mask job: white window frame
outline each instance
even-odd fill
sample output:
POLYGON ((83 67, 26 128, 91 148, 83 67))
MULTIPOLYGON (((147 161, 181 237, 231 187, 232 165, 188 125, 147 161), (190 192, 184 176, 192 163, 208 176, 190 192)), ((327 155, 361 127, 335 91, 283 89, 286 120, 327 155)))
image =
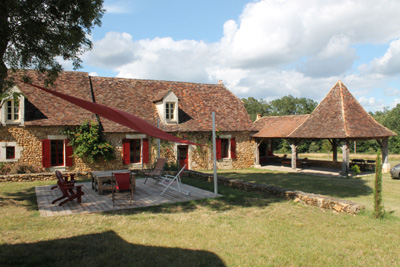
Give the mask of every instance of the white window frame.
MULTIPOLYGON (((13 125, 24 125, 25 119, 24 115, 25 113, 25 98, 22 94, 18 99, 19 103, 19 111, 18 115, 19 119, 17 120, 8 120, 8 101, 13 101, 13 98, 9 98, 5 99, 1 102, 0 116, 0 120, 2 125, 8 125, 6 124, 13 125)), ((11 93, 16 92, 20 92, 20 90, 16 87, 11 88, 11 93)), ((12 103, 12 109, 14 109, 14 103, 12 103)), ((14 114, 14 112, 11 113, 14 114)))
POLYGON ((175 94, 171 91, 170 90, 163 98, 163 99, 155 103, 159 116, 161 122, 168 125, 179 124, 178 110, 179 106, 178 105, 179 100, 175 94), (173 118, 171 120, 171 117, 167 116, 167 111, 166 113, 167 107, 167 103, 168 105, 173 104, 173 108, 172 110, 173 112, 168 114, 172 114, 173 118))
POLYGON ((175 107, 176 103, 174 102, 166 102, 165 105, 165 117, 167 121, 175 121, 175 107))
POLYGON ((20 158, 21 157, 21 153, 23 150, 24 149, 15 142, 0 142, 0 162, 17 162, 20 158), (15 157, 12 159, 7 159, 6 156, 6 147, 14 147, 15 149, 15 157))

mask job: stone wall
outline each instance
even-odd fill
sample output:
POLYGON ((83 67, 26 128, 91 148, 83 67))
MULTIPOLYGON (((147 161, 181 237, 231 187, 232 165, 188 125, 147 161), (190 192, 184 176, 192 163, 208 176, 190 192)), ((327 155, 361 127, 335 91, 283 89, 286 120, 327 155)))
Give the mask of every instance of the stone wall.
MULTIPOLYGON (((212 151, 212 132, 200 132, 198 133, 178 133, 177 136, 182 137, 199 144, 203 144, 206 146, 190 146, 189 151, 189 170, 209 170, 213 168, 212 151)), ((236 139, 236 159, 226 158, 228 159, 221 159, 216 162, 219 169, 233 169, 248 168, 254 164, 254 152, 256 144, 250 137, 251 132, 221 132, 220 135, 230 135, 236 139)), ((161 157, 166 158, 169 163, 177 163, 177 144, 161 141, 161 157)), ((152 142, 152 154, 155 160, 157 154, 157 144, 155 138, 152 142)))
MULTIPOLYGON (((299 203, 310 206, 315 206, 321 208, 343 213, 356 214, 365 209, 364 206, 351 201, 343 200, 322 195, 289 190, 273 186, 263 184, 251 183, 229 178, 218 176, 218 184, 225 185, 236 189, 253 192, 263 192, 287 198, 299 203)), ((213 174, 207 174, 191 171, 185 171, 183 176, 193 177, 213 183, 213 174)))
MULTIPOLYGON (((22 174, 4 175, 0 175, 0 182, 24 182, 39 181, 56 180, 55 172, 45 172, 47 173, 42 173, 22 174)), ((91 173, 85 172, 63 172, 63 174, 72 174, 81 176, 91 177, 91 173)))
MULTIPOLYGON (((41 127, 27 126, 25 127, 8 125, 0 127, 0 142, 17 142, 18 146, 22 147, 21 158, 17 162, 42 167, 42 140, 47 139, 49 135, 62 135, 66 127, 41 127)), ((150 168, 154 163, 158 153, 157 144, 157 139, 149 138, 150 146, 149 157, 151 161, 147 164, 136 164, 124 165, 122 159, 122 139, 126 137, 126 133, 106 133, 106 138, 109 143, 115 147, 115 152, 116 159, 108 162, 104 161, 99 161, 91 163, 84 158, 74 157, 72 167, 65 167, 65 171, 72 171, 89 172, 93 170, 100 170, 121 169, 126 168, 135 169, 150 168)), ((190 146, 189 153, 189 167, 191 170, 212 169, 213 165, 212 156, 212 143, 211 132, 201 132, 197 133, 178 133, 177 136, 186 138, 200 144, 205 144, 205 146, 190 146)), ((250 167, 254 162, 254 154, 255 144, 250 137, 250 132, 229 132, 224 134, 228 134, 236 139, 236 159, 222 159, 217 162, 219 168, 232 168, 237 169, 250 167)), ((177 163, 177 143, 161 141, 161 157, 166 158, 169 163, 177 163)), ((45 170, 51 172, 53 169, 48 168, 45 170)))

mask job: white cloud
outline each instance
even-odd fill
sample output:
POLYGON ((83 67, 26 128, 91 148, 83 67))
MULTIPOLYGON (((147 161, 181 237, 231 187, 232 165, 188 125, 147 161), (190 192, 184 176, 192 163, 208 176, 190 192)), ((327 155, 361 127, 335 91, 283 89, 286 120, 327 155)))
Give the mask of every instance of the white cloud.
POLYGON ((109 68, 113 69, 119 66, 132 62, 135 58, 135 43, 131 35, 127 33, 108 32, 105 37, 101 40, 94 42, 93 50, 87 53, 86 57, 88 64, 99 67, 109 68))
POLYGON ((329 1, 311 0, 266 0, 247 4, 238 21, 228 20, 223 24, 223 35, 218 43, 209 43, 193 40, 174 41, 171 37, 137 40, 127 33, 110 32, 101 40, 94 43, 94 49, 86 55, 87 62, 95 67, 112 68, 121 77, 215 83, 222 79, 228 88, 240 97, 275 98, 290 94, 294 96, 311 98, 320 101, 337 81, 342 80, 355 95, 360 96, 360 100, 366 105, 377 107, 382 103, 371 98, 362 97, 386 80, 388 75, 400 73, 400 17, 397 13, 400 9, 400 1, 346 0, 329 1), (365 43, 384 44, 392 40, 397 40, 392 42, 386 54, 367 65, 360 67, 360 73, 354 69, 354 63, 357 58, 357 52, 352 45, 365 43))
POLYGON ((369 66, 364 65, 362 68, 363 70, 367 70, 385 75, 393 75, 400 74, 400 39, 391 42, 389 47, 385 54, 381 57, 374 60, 373 60, 369 66))
POLYGON ((383 110, 385 106, 384 103, 384 102, 382 99, 378 100, 375 99, 375 97, 370 97, 368 98, 363 96, 358 99, 359 103, 370 110, 376 111, 379 110, 383 110))

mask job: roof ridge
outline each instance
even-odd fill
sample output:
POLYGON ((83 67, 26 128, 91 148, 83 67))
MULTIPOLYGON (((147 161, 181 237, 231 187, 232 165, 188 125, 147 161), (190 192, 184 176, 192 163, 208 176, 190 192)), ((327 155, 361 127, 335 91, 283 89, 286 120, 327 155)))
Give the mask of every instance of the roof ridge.
POLYGON ((341 110, 343 121, 343 127, 345 132, 345 136, 347 137, 349 136, 347 127, 346 118, 346 114, 344 106, 344 99, 343 92, 343 88, 342 86, 343 84, 340 80, 336 83, 339 83, 339 87, 341 103, 341 110))
POLYGON ((288 134, 288 137, 290 137, 292 133, 293 133, 307 121, 311 116, 311 114, 305 114, 303 115, 308 115, 308 118, 307 118, 301 123, 291 132, 288 134))
POLYGON ((95 78, 109 79, 128 80, 142 81, 155 82, 175 83, 180 84, 185 84, 202 85, 215 86, 220 87, 221 85, 217 83, 216 84, 212 83, 202 83, 194 82, 178 81, 166 80, 148 79, 133 78, 119 77, 115 77, 97 76, 91 76, 95 78))

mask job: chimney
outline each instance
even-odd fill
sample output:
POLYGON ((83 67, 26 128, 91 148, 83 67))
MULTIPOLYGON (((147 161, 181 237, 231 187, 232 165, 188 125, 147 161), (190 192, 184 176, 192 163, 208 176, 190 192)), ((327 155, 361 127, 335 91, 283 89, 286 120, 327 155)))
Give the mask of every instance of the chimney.
POLYGON ((256 121, 260 119, 261 119, 262 115, 263 114, 257 114, 256 121))
POLYGON ((223 86, 224 85, 222 80, 219 80, 218 85, 223 86))

